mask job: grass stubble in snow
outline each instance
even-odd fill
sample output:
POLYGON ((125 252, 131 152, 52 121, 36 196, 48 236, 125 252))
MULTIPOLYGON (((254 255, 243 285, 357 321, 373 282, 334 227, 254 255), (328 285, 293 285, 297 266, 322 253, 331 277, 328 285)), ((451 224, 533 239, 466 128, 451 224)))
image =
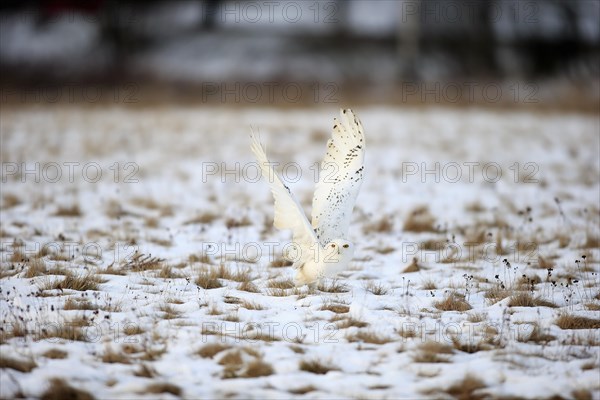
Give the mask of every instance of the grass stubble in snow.
POLYGON ((175 397, 200 398, 336 397, 365 398, 431 397, 480 398, 597 398, 600 388, 600 286, 598 117, 462 110, 370 108, 358 111, 367 134, 366 179, 354 213, 350 239, 358 246, 349 270, 311 290, 293 287, 291 264, 281 257, 289 236, 272 228, 272 202, 267 185, 250 171, 249 125, 259 126, 263 135, 269 135, 274 161, 296 161, 303 175, 289 184, 308 212, 314 183, 314 163, 321 160, 333 110, 308 111, 197 109, 126 110, 62 108, 42 110, 16 109, 2 117, 2 162, 15 164, 21 172, 3 168, 0 291, 0 397, 86 398, 175 397), (81 173, 84 165, 94 162, 103 170, 98 180, 81 173), (59 164, 64 176, 54 182, 51 162, 59 164), (22 161, 34 172, 38 161, 39 178, 23 172, 22 161), (65 163, 80 162, 70 180, 65 163), (457 164, 463 175, 455 180, 457 164))

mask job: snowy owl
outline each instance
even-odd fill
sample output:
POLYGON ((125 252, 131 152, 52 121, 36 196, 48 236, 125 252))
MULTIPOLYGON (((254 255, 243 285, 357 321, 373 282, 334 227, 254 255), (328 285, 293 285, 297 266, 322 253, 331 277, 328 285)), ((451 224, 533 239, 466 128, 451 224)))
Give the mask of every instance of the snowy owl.
POLYGON ((292 230, 295 250, 297 256, 293 265, 296 270, 295 282, 298 287, 307 284, 314 287, 318 281, 325 277, 330 277, 346 268, 353 256, 354 245, 346 240, 353 208, 363 179, 364 169, 365 140, 362 124, 349 108, 340 111, 340 119, 334 118, 332 137, 327 142, 327 150, 321 165, 321 174, 314 193, 312 205, 312 226, 306 217, 300 204, 289 189, 282 181, 267 158, 264 148, 254 134, 251 135, 252 143, 251 148, 262 171, 263 177, 268 180, 274 199, 274 226, 279 229, 292 230))

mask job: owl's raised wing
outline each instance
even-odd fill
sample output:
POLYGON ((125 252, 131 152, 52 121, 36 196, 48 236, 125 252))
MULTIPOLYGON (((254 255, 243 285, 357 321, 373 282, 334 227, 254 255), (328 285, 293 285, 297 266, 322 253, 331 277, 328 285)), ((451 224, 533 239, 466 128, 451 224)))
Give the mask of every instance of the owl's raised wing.
POLYGON ((364 170, 365 137, 361 123, 350 109, 345 109, 340 111, 340 119, 334 118, 332 137, 328 141, 326 154, 321 164, 320 177, 315 190, 312 206, 312 226, 315 230, 318 239, 322 246, 337 238, 346 239, 354 205, 362 183, 364 170))
POLYGON ((302 252, 299 258, 301 260, 306 260, 312 253, 316 249, 310 249, 317 241, 315 234, 299 203, 295 198, 288 187, 283 183, 266 156, 264 149, 254 134, 251 135, 252 143, 251 148, 257 160, 262 172, 263 177, 268 181, 274 198, 274 226, 279 229, 288 229, 292 230, 293 236, 293 242, 299 246, 298 250, 302 252))

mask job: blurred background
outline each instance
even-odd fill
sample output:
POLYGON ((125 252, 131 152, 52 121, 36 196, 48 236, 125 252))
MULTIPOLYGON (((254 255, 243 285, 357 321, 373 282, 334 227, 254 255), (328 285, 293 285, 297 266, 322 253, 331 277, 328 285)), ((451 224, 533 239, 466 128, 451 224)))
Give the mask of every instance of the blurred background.
POLYGON ((597 112, 600 102, 600 2, 596 0, 501 0, 483 1, 461 0, 418 0, 228 1, 222 0, 119 2, 97 0, 85 2, 63 1, 4 1, 0 7, 0 85, 3 103, 110 102, 138 104, 182 102, 308 106, 329 103, 467 104, 561 108, 597 112))

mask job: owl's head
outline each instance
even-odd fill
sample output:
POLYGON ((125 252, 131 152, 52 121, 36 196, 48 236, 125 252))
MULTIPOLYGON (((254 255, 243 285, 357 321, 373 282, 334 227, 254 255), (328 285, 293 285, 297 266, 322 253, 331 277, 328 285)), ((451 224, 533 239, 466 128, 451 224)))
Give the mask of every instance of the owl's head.
POLYGON ((348 262, 352 259, 354 251, 354 244, 344 239, 334 239, 325 246, 325 253, 326 255, 325 262, 337 262, 344 261, 348 262))

